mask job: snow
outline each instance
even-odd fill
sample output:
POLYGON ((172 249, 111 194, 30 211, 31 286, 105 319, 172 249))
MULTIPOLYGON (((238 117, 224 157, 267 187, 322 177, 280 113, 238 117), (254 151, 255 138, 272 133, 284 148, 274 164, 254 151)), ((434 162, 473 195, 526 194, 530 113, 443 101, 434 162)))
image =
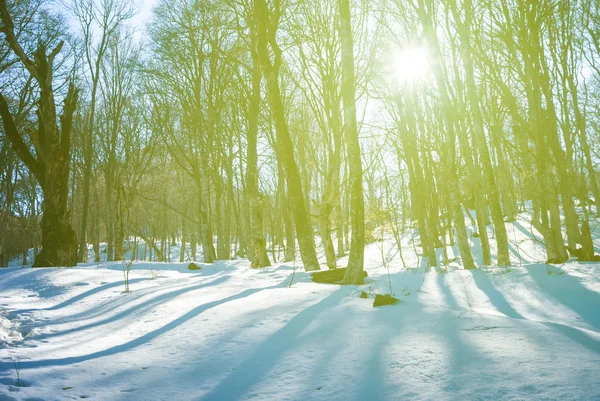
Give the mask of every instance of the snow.
MULTIPOLYGON (((448 266, 428 269, 418 266, 409 233, 403 235, 402 252, 408 268, 403 268, 394 239, 384 231, 382 240, 367 246, 365 260, 369 278, 363 287, 314 284, 299 262, 252 270, 247 260, 221 261, 196 271, 187 270, 187 263, 134 262, 130 276, 132 292, 125 294, 121 262, 105 262, 66 269, 9 268, 0 270, 0 401, 89 399, 96 400, 460 400, 599 400, 600 392, 600 264, 571 261, 561 266, 545 266, 543 245, 534 241, 525 215, 515 223, 507 224, 514 266, 509 269, 492 267, 465 272, 457 259, 448 266), (391 284, 392 293, 402 301, 394 306, 372 308, 372 295, 388 293, 391 284), (359 299, 361 290, 370 294, 370 299, 359 299), (18 367, 21 386, 15 386, 18 367)), ((478 248, 478 238, 472 238, 474 250, 478 248)), ((448 247, 450 259, 455 249, 448 247)))
MULTIPOLYGON (((178 261, 180 257, 181 244, 179 241, 176 245, 167 247, 166 251, 169 251, 166 256, 170 261, 178 261)), ((136 238, 137 246, 137 255, 135 259, 141 259, 144 254, 148 255, 147 248, 144 247, 145 243, 142 239, 136 238)), ((123 241, 126 259, 130 260, 132 255, 131 248, 133 248, 133 238, 123 241)), ((89 262, 84 265, 93 265, 98 267, 98 263, 94 262, 95 256, 92 244, 88 244, 87 261, 89 262)), ((108 244, 104 242, 99 244, 100 254, 100 262, 107 262, 107 252, 108 244)), ((9 261, 9 267, 22 267, 22 254, 10 260, 9 261)), ((34 252, 33 248, 30 248, 27 253, 27 265, 31 266, 34 259, 34 252)), ((191 260, 191 246, 187 242, 185 250, 185 260, 191 260)), ((196 259, 202 260, 201 246, 197 246, 196 259)), ((159 249, 161 246, 160 240, 156 240, 155 244, 159 249)), ((156 255, 153 253, 153 260, 158 260, 156 255)))
POLYGON ((16 342, 22 341, 23 338, 21 334, 15 326, 12 321, 0 315, 0 344, 7 345, 16 342))

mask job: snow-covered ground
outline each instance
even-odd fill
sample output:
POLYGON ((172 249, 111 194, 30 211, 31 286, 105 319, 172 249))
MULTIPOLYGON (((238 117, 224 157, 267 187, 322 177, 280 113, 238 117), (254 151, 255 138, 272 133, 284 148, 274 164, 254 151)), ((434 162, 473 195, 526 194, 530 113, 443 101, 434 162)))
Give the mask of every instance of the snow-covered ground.
MULTIPOLYGON (((384 233, 384 241, 371 244, 366 248, 367 283, 361 287, 314 284, 298 262, 253 271, 246 260, 219 262, 195 271, 187 270, 187 264, 135 262, 131 274, 131 292, 125 295, 121 262, 86 265, 67 269, 8 268, 0 270, 0 400, 63 400, 87 398, 94 400, 478 400, 600 400, 600 264, 571 262, 561 266, 545 266, 543 246, 531 239, 530 226, 523 217, 508 227, 514 266, 509 269, 495 267, 473 271, 462 270, 459 259, 445 268, 420 268, 409 235, 403 237, 402 252, 407 268, 403 268, 394 240, 384 233), (360 299, 360 292, 387 294, 391 292, 401 301, 398 305, 372 308, 373 299, 360 299)), ((450 259, 455 250, 448 246, 450 259)))

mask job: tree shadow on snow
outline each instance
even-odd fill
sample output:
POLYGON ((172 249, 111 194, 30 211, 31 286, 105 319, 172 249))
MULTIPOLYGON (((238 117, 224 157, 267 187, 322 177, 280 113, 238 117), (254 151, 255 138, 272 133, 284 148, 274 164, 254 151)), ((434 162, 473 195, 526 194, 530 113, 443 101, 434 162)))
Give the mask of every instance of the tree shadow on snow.
POLYGON ((508 243, 508 247, 510 252, 516 260, 518 260, 519 265, 522 265, 523 263, 527 263, 530 261, 525 259, 517 249, 513 243, 509 241, 508 243))
MULTIPOLYGON (((372 346, 369 352, 369 358, 365 361, 356 362, 358 364, 365 367, 364 371, 359 382, 360 387, 352 399, 359 401, 367 400, 374 401, 383 401, 389 399, 386 395, 390 387, 385 382, 385 372, 383 368, 382 358, 385 353, 385 348, 387 336, 379 333, 377 340, 371 339, 367 342, 372 346)), ((385 330, 386 334, 389 331, 385 330)))
POLYGON ((48 276, 48 274, 53 268, 37 268, 35 269, 25 267, 21 268, 10 268, 0 269, 0 275, 3 287, 10 288, 21 288, 36 293, 38 298, 49 298, 64 294, 68 288, 63 286, 54 284, 48 276))
MULTIPOLYGON (((124 281, 122 280, 111 283, 104 284, 94 288, 72 297, 56 305, 50 307, 44 308, 35 308, 23 309, 16 311, 20 313, 26 312, 43 311, 52 311, 64 308, 88 297, 106 290, 116 287, 124 287, 124 281)), ((142 281, 146 280, 150 280, 152 278, 139 278, 135 279, 130 279, 129 282, 131 284, 142 281)))
POLYGON ((524 317, 517 312, 507 301, 503 294, 498 290, 495 287, 486 272, 475 270, 470 272, 477 287, 483 292, 485 293, 493 307, 499 312, 511 318, 518 319, 524 319, 524 317))
MULTIPOLYGON (((568 282, 567 287, 572 288, 577 287, 578 295, 573 295, 572 291, 567 292, 562 286, 552 289, 540 282, 542 277, 546 274, 546 268, 542 269, 543 265, 539 265, 538 271, 531 275, 540 287, 544 289, 544 293, 548 294, 576 312, 585 319, 586 317, 591 320, 585 320, 596 328, 600 321, 600 317, 593 312, 594 305, 600 305, 600 294, 595 293, 586 289, 575 279, 567 275, 556 276, 556 278, 561 277, 560 282, 563 278, 568 282)), ((484 271, 473 271, 472 276, 478 288, 484 292, 496 310, 511 318, 529 321, 515 310, 507 301, 503 294, 495 288, 492 282, 484 271)), ((582 331, 559 323, 547 322, 539 322, 551 328, 552 328, 588 349, 596 353, 600 353, 600 342, 582 331)))
MULTIPOLYGON (((133 313, 140 314, 142 315, 156 306, 162 303, 167 302, 180 295, 206 287, 220 284, 228 280, 231 276, 222 276, 215 280, 207 283, 202 283, 178 289, 161 294, 142 303, 134 305, 116 314, 95 322, 79 326, 67 331, 37 335, 34 339, 38 340, 60 336, 73 333, 108 324, 115 322, 133 313)), ((67 319, 61 319, 60 322, 64 323, 68 323, 71 321, 67 319)))
POLYGON ((21 361, 20 365, 21 369, 25 369, 58 366, 63 366, 87 361, 128 351, 145 344, 162 335, 176 328, 199 315, 207 310, 235 300, 251 296, 255 293, 268 289, 277 288, 277 286, 266 287, 249 289, 222 299, 203 304, 196 307, 161 327, 123 344, 111 347, 105 350, 95 352, 85 355, 55 359, 21 361))
POLYGON ((583 286, 578 279, 568 274, 550 275, 545 265, 538 264, 528 267, 528 271, 533 279, 542 290, 547 294, 563 305, 567 307, 581 317, 581 319, 591 326, 595 331, 600 332, 600 313, 597 308, 600 306, 600 294, 583 286))
POLYGON ((581 330, 573 327, 571 327, 561 324, 549 322, 542 322, 546 326, 554 329, 570 339, 575 342, 581 345, 591 351, 595 353, 600 355, 600 341, 590 336, 581 330))
POLYGON ((218 401, 228 399, 240 399, 272 368, 278 363, 279 359, 285 357, 286 352, 293 346, 298 337, 320 313, 338 304, 348 294, 341 289, 331 294, 320 301, 303 310, 288 321, 286 325, 275 333, 268 339, 241 365, 207 394, 199 399, 204 400, 213 400, 218 401))
MULTIPOLYGON (((193 283, 188 280, 178 280, 173 284, 169 283, 163 286, 154 286, 146 287, 133 291, 126 295, 115 293, 114 296, 97 303, 86 310, 80 311, 70 315, 63 315, 46 322, 47 325, 52 324, 58 324, 67 322, 72 323, 76 322, 82 319, 87 320, 92 319, 105 314, 125 303, 122 297, 126 296, 128 302, 132 302, 146 296, 162 290, 171 290, 184 287, 193 283)), ((218 278, 207 283, 207 285, 218 283, 218 278)), ((152 280, 149 278, 142 278, 138 280, 152 280)))
MULTIPOLYGON (((374 310, 374 320, 370 325, 378 328, 378 334, 366 340, 364 346, 369 348, 366 353, 368 359, 359 363, 364 369, 360 376, 358 391, 350 399, 358 401, 368 400, 379 401, 394 399, 404 400, 427 398, 427 394, 444 394, 451 395, 457 399, 472 398, 473 394, 464 393, 464 397, 458 397, 462 392, 473 390, 474 386, 487 390, 489 383, 484 380, 473 384, 468 390, 461 387, 463 380, 460 376, 468 373, 470 377, 475 374, 485 375, 484 369, 473 368, 474 364, 483 367, 492 366, 494 362, 484 351, 467 341, 462 328, 462 319, 448 317, 445 312, 439 313, 418 305, 411 305, 412 311, 407 315, 400 305, 374 310), (439 331, 421 332, 420 322, 427 322, 426 326, 435 320, 439 326, 439 331), (396 349, 396 358, 392 359, 388 348, 393 345, 396 349), (443 349, 448 351, 445 358, 438 354, 437 349, 443 349), (417 339, 423 334, 429 334, 422 342, 417 339), (403 344, 404 339, 412 338, 410 342, 403 344), (408 380, 396 377, 409 375, 408 380), (391 341, 391 333, 398 336, 391 341), (415 348, 416 343, 421 344, 415 348)), ((441 286, 444 290, 443 297, 446 305, 458 305, 450 290, 441 286)))

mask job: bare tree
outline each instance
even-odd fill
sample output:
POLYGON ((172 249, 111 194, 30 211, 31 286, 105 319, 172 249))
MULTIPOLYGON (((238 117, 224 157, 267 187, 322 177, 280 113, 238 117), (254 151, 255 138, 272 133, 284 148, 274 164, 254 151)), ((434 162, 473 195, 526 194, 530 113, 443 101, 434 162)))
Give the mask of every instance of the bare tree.
MULTIPOLYGON (((80 236, 80 246, 78 258, 82 263, 87 255, 87 242, 86 238, 92 173, 93 143, 96 111, 96 98, 103 59, 106 52, 111 43, 118 46, 118 42, 111 40, 125 20, 131 17, 133 12, 131 2, 126 0, 74 0, 71 8, 78 22, 82 37, 82 44, 86 69, 89 74, 91 81, 90 108, 89 119, 87 123, 88 131, 85 137, 83 189, 83 209, 80 236), (98 42, 96 29, 100 30, 98 42)), ((112 260, 112 251, 113 247, 112 238, 109 239, 108 259, 112 260)))
POLYGON ((15 36, 14 25, 5 0, 0 0, 0 18, 2 22, 2 31, 9 46, 39 86, 39 97, 37 113, 38 123, 37 130, 31 130, 29 134, 35 148, 35 156, 23 140, 23 133, 19 132, 4 96, 0 93, 0 112, 6 134, 10 141, 15 152, 39 182, 44 194, 43 215, 41 223, 42 233, 42 250, 36 257, 34 266, 72 266, 77 264, 77 238, 67 218, 67 203, 71 145, 70 145, 73 114, 77 105, 78 91, 71 81, 64 102, 63 113, 58 121, 53 85, 54 63, 56 57, 63 47, 62 40, 48 55, 45 44, 41 43, 35 53, 33 60, 27 55, 15 36))

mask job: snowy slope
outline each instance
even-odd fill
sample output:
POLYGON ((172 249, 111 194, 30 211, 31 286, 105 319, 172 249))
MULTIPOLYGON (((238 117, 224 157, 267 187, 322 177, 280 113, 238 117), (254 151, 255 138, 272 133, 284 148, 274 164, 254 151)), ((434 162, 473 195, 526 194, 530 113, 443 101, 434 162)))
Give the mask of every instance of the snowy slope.
POLYGON ((531 240, 530 226, 522 219, 508 226, 515 265, 510 270, 497 267, 464 272, 458 259, 446 268, 420 269, 409 234, 404 236, 401 250, 408 268, 404 270, 394 241, 384 232, 384 241, 368 245, 365 261, 370 280, 362 287, 314 284, 298 264, 280 264, 261 270, 251 270, 246 260, 221 262, 196 271, 187 271, 187 264, 136 263, 131 274, 131 293, 124 294, 122 264, 114 262, 68 269, 9 268, 0 271, 0 400, 63 400, 87 398, 94 400, 396 400, 600 400, 600 265, 573 261, 559 267, 539 263, 545 257, 542 245, 531 240), (372 308, 372 299, 358 298, 362 289, 372 295, 391 291, 401 300, 400 305, 372 308), (19 370, 20 387, 16 386, 16 366, 19 370))

